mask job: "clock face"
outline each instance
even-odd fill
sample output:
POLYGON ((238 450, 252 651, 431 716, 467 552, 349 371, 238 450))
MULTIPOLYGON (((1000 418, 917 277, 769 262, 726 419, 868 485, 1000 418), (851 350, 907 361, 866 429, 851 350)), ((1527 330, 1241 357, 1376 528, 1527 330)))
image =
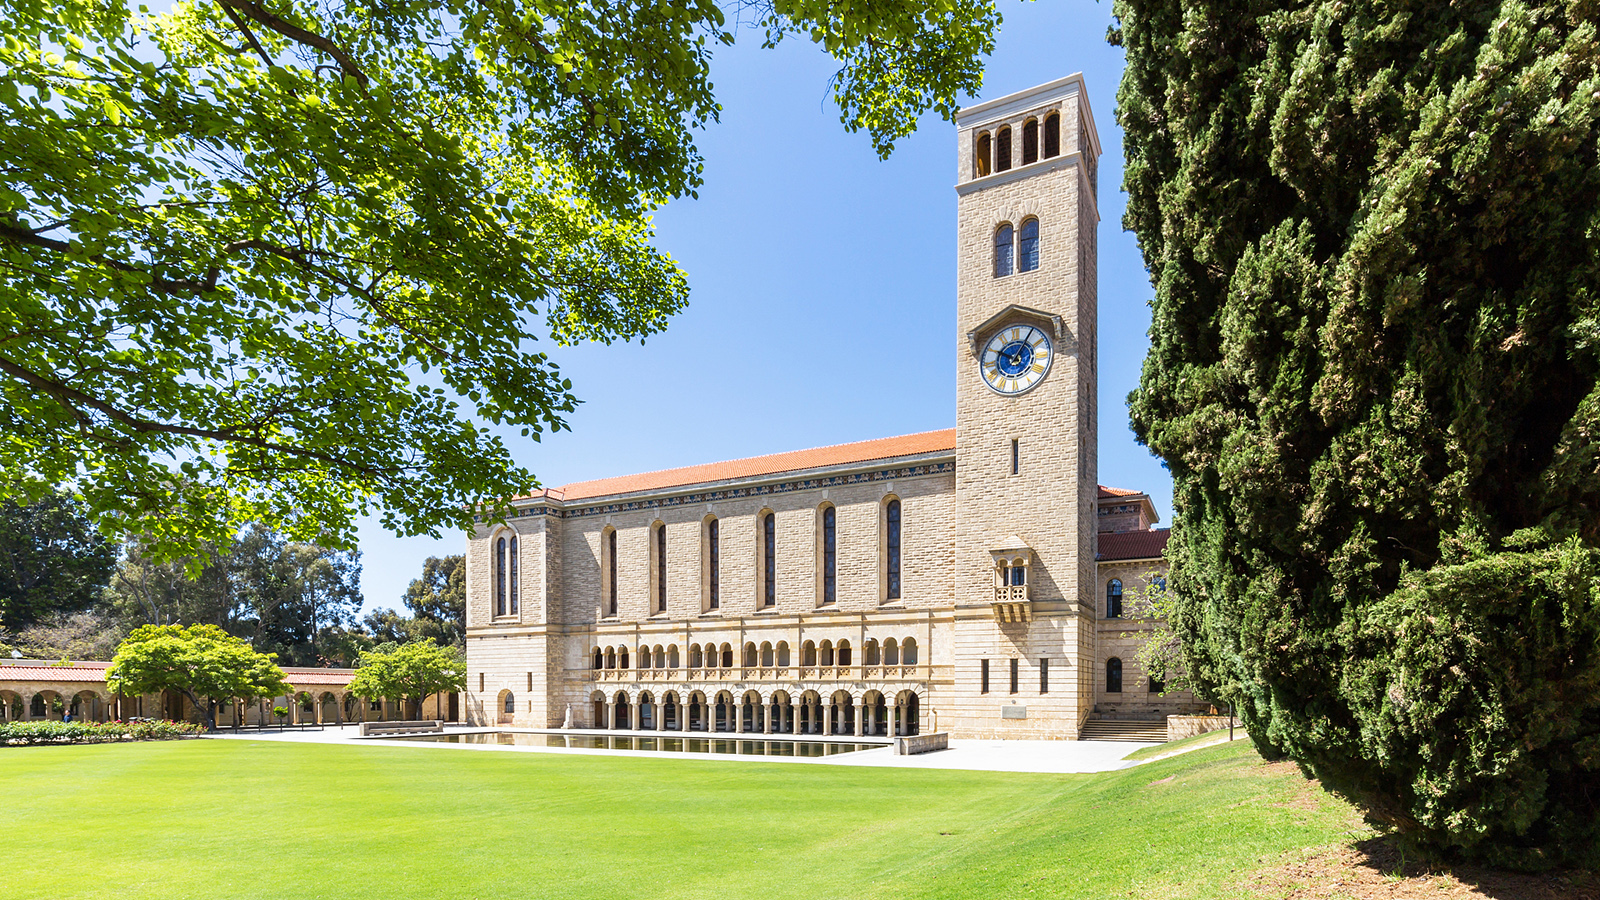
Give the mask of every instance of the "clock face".
POLYGON ((1025 392, 1033 387, 1045 377, 1052 360, 1052 346, 1046 332, 1032 326, 1019 324, 1002 328, 985 345, 980 358, 980 370, 984 381, 992 390, 1005 395, 1015 395, 1025 392))

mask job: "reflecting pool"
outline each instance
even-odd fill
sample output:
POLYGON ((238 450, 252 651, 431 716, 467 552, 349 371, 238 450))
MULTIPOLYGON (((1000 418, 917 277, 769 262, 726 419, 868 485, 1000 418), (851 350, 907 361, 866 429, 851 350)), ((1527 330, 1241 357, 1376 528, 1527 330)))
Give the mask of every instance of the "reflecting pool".
POLYGON ((849 743, 741 737, 667 737, 550 734, 503 731, 399 736, 395 740, 560 748, 702 753, 792 757, 821 757, 887 746, 881 743, 849 743))

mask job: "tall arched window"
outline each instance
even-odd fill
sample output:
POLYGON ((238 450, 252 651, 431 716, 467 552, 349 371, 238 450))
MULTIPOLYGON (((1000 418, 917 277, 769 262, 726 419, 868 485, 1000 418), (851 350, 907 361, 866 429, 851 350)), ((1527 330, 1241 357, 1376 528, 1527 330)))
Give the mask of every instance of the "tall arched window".
POLYGON ((775 605, 775 513, 769 512, 762 517, 762 552, 762 607, 771 607, 775 605))
POLYGON ((886 574, 887 578, 886 599, 891 601, 901 599, 901 501, 897 498, 892 498, 888 503, 885 510, 886 522, 886 574))
POLYGON ((836 508, 830 505, 822 510, 821 558, 822 568, 822 590, 821 603, 825 605, 835 603, 837 599, 836 590, 837 585, 836 508))
POLYGON ((995 171, 1006 171, 1012 167, 1012 136, 1010 127, 1002 127, 997 133, 995 144, 995 171))
POLYGON ((1106 692, 1111 693, 1122 693, 1122 679, 1123 671, 1122 660, 1114 657, 1107 660, 1106 667, 1106 692))
POLYGON ((708 520, 707 527, 708 590, 707 609, 720 609, 720 532, 718 519, 708 520))
POLYGON ((667 561, 666 528, 664 523, 658 526, 655 533, 656 565, 656 602, 655 613, 665 613, 667 606, 667 561))
POLYGON ((991 171, 991 136, 986 132, 977 136, 975 152, 975 177, 981 177, 989 175, 991 171))
POLYGON ((1052 112, 1044 121, 1043 134, 1043 157, 1050 158, 1060 154, 1060 115, 1052 112))
POLYGON ((593 656, 593 668, 597 670, 603 668, 603 653, 599 648, 595 648, 593 656))
POLYGON ((1123 585, 1119 579, 1113 579, 1107 583, 1106 594, 1106 618, 1122 618, 1122 605, 1123 585))
POLYGON ((497 540, 496 546, 495 585, 495 616, 507 616, 507 601, 506 586, 504 577, 508 558, 508 540, 503 536, 497 540))
POLYGON ((615 529, 611 529, 606 534, 606 551, 608 571, 607 588, 607 616, 618 616, 617 561, 617 533, 615 529))
POLYGON ((1040 259, 1039 246, 1039 223, 1037 219, 1029 219, 1023 222, 1019 235, 1018 270, 1024 272, 1036 270, 1039 266, 1040 259))
POLYGON ((515 710, 515 705, 514 694, 507 692, 504 698, 503 710, 505 714, 514 714, 515 710))
POLYGON ((509 611, 511 615, 517 615, 519 610, 518 561, 518 544, 516 536, 511 536, 509 543, 509 562, 507 570, 507 579, 509 598, 509 611))
POLYGON ((994 242, 994 277, 1002 277, 1012 275, 1014 250, 1013 227, 1008 223, 1000 226, 995 233, 994 242))
POLYGON ((1022 139, 1022 164, 1034 163, 1038 159, 1039 141, 1039 124, 1037 119, 1031 119, 1023 124, 1022 139))

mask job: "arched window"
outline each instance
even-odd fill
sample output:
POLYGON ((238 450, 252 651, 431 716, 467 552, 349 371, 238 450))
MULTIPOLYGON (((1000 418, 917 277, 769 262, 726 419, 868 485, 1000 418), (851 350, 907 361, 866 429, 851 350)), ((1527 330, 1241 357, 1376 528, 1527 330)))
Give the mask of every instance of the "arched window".
POLYGON ((780 667, 788 667, 791 663, 791 653, 790 648, 787 642, 780 641, 776 648, 777 658, 777 665, 780 667))
POLYGON ((980 134, 977 138, 975 152, 975 177, 982 177, 991 174, 991 148, 992 142, 990 134, 986 132, 980 134))
POLYGON ((774 649, 770 642, 763 642, 760 649, 760 665, 769 668, 774 666, 775 662, 775 658, 774 649))
POLYGON ((884 665, 899 665, 899 649, 897 641, 892 638, 888 638, 884 643, 883 649, 884 665))
POLYGON ((637 662, 637 668, 642 669, 648 669, 652 667, 652 655, 650 645, 643 645, 638 649, 637 662))
POLYGON ((510 538, 509 547, 509 564, 507 570, 507 577, 509 596, 509 609, 511 616, 519 613, 518 565, 518 552, 517 539, 514 535, 510 538))
POLYGON ((1060 115, 1052 112, 1044 121, 1043 134, 1043 157, 1050 158, 1060 154, 1060 115))
POLYGON ((1011 586, 1024 586, 1026 583, 1026 567, 1021 560, 1017 560, 1012 565, 1009 572, 1011 586))
POLYGON ((707 523, 706 539, 707 544, 708 586, 707 609, 720 609, 720 532, 718 519, 712 518, 707 523))
POLYGON ((605 654, 605 669, 616 669, 616 655, 614 647, 607 647, 605 654))
POLYGON ((915 640, 911 638, 907 638, 901 645, 901 652, 902 664, 907 666, 916 665, 918 661, 917 656, 917 644, 915 640))
POLYGON ((743 665, 747 667, 754 667, 758 665, 758 655, 756 645, 752 642, 747 642, 744 646, 743 661, 743 665))
POLYGON ((654 668, 661 669, 666 668, 666 653, 665 648, 661 645, 656 645, 654 649, 654 668))
POLYGON ((667 668, 676 670, 680 665, 680 655, 678 646, 674 644, 668 647, 667 652, 667 668))
POLYGON ((1107 583, 1106 594, 1106 618, 1122 618, 1122 607, 1123 585, 1119 579, 1113 579, 1107 583))
POLYGON ((507 714, 513 714, 515 710, 514 694, 507 692, 504 698, 503 712, 507 714))
POLYGON ((879 665, 881 661, 879 642, 875 639, 869 637, 864 643, 863 649, 864 653, 863 663, 868 666, 879 665))
POLYGON ((1038 160, 1038 152, 1039 124, 1037 119, 1030 119, 1023 124, 1022 139, 1022 164, 1028 164, 1038 160))
POLYGON ((729 644, 725 643, 721 645, 721 668, 732 668, 733 664, 733 650, 729 644))
POLYGON ((1040 259, 1039 244, 1039 221, 1031 218, 1024 221, 1019 234, 1018 249, 1018 268, 1021 273, 1036 270, 1039 266, 1040 259))
POLYGON ((851 657, 851 648, 848 640, 841 640, 837 646, 836 654, 838 660, 837 664, 841 666, 848 666, 852 664, 851 657))
POLYGON ((666 527, 664 523, 657 525, 655 536, 656 562, 656 603, 655 612, 660 613, 666 612, 667 606, 667 558, 666 527))
POLYGON ((1153 675, 1149 679, 1148 691, 1152 694, 1161 694, 1165 692, 1164 679, 1153 675))
POLYGON ((1009 170, 1012 166, 1012 135, 1010 127, 1002 127, 997 132, 995 144, 995 171, 999 172, 1009 170))
POLYGON ((822 510, 821 556, 822 574, 822 588, 821 603, 825 605, 835 603, 837 599, 836 588, 837 588, 836 507, 829 505, 822 510))
POLYGON ((1114 657, 1107 660, 1106 667, 1106 692, 1111 693, 1122 693, 1122 677, 1123 671, 1122 660, 1114 657))
POLYGON ((761 525, 762 557, 762 607, 771 607, 775 605, 775 513, 768 512, 763 516, 761 525))
POLYGON ((886 599, 891 601, 901 599, 901 501, 897 498, 891 498, 886 507, 886 577, 887 581, 886 592, 886 599))
POLYGON ((619 648, 618 658, 619 668, 624 669, 629 668, 628 648, 624 646, 619 648))
POLYGON ((618 616, 617 587, 617 533, 615 529, 609 529, 605 536, 605 554, 607 558, 607 576, 606 591, 607 595, 606 610, 606 616, 618 616))
POLYGON ((689 651, 689 667, 696 669, 701 668, 703 664, 703 657, 701 645, 697 644, 691 644, 689 651))
POLYGON ((597 670, 603 668, 604 662, 602 651, 598 648, 595 648, 593 656, 593 668, 597 670))
POLYGON ((801 665, 808 667, 817 665, 817 653, 815 643, 808 640, 803 643, 801 651, 801 665))
POLYGON ((819 647, 819 664, 822 666, 831 666, 835 664, 834 650, 831 641, 824 640, 819 647))
POLYGON ((1009 224, 1002 224, 995 233, 994 242, 994 277, 1002 277, 1012 275, 1014 250, 1013 227, 1009 224))
POLYGON ((495 616, 507 616, 507 599, 504 575, 506 571, 508 555, 508 540, 503 535, 496 542, 495 597, 495 616))

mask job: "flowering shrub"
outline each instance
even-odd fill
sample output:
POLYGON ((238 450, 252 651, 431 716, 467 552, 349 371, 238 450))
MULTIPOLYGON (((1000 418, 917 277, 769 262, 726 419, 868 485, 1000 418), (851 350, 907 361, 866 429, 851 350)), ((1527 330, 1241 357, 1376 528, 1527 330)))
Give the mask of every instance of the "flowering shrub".
POLYGON ((166 721, 148 720, 135 722, 109 722, 105 723, 44 721, 10 722, 0 723, 0 746, 115 742, 126 740, 159 740, 192 737, 204 733, 203 725, 166 721))

